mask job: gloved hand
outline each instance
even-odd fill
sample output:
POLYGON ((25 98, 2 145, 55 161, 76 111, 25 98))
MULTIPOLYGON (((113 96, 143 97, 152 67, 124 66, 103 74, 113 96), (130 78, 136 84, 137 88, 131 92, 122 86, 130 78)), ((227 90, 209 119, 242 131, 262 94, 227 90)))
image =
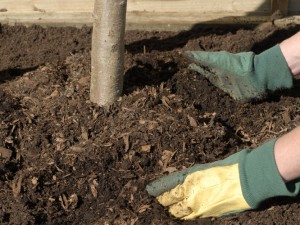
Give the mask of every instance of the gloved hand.
POLYGON ((194 166, 179 172, 176 172, 155 181, 148 185, 146 189, 150 195, 156 197, 160 204, 169 208, 169 212, 175 217, 187 220, 199 217, 216 217, 231 213, 257 208, 261 202, 269 198, 277 196, 296 196, 299 192, 300 186, 300 182, 293 182, 285 184, 278 171, 274 156, 274 145, 276 140, 272 140, 254 150, 243 150, 223 160, 212 163, 194 166))
POLYGON ((196 71, 207 78, 210 82, 227 93, 233 98, 237 100, 246 100, 263 98, 268 91, 274 91, 278 89, 291 88, 293 84, 293 78, 279 46, 277 45, 256 56, 253 52, 245 52, 234 54, 224 51, 216 52, 194 51, 189 51, 185 52, 185 56, 194 63, 190 65, 191 69, 196 71))

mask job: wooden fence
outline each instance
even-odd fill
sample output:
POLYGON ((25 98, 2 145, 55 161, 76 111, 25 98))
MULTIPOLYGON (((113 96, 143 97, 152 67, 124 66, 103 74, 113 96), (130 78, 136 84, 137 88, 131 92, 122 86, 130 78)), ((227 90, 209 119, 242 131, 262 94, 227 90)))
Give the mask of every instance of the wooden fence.
MULTIPOLYGON (((127 21, 127 29, 158 29, 169 30, 188 29, 196 24, 229 23, 257 23, 269 20, 272 13, 279 9, 283 15, 292 20, 289 16, 293 16, 300 13, 300 0, 128 0, 127 21)), ((13 25, 18 24, 29 25, 33 24, 57 26, 79 26, 86 25, 90 26, 92 23, 92 15, 94 0, 20 0, 16 1, 8 0, 0 0, 0 23, 13 25)), ((293 17, 292 21, 298 21, 298 17, 293 17)))

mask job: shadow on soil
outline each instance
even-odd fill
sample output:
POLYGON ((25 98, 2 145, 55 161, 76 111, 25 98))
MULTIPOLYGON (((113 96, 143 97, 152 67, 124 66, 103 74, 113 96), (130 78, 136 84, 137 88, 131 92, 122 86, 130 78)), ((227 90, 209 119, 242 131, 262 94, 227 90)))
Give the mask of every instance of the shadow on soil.
POLYGON ((32 71, 36 70, 39 67, 37 66, 35 67, 20 69, 9 69, 1 71, 0 72, 0 84, 10 80, 16 79, 14 78, 21 76, 26 73, 32 71))

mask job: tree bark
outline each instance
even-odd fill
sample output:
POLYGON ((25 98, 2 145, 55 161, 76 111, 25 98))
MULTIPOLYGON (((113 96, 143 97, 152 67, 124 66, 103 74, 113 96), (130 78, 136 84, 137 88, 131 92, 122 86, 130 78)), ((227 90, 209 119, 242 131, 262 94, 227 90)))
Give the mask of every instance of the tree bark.
POLYGON ((91 78, 90 97, 91 101, 101 106, 112 104, 115 101, 121 96, 123 89, 124 63, 124 41, 126 17, 126 12, 127 0, 95 0, 92 42, 91 65, 91 78))

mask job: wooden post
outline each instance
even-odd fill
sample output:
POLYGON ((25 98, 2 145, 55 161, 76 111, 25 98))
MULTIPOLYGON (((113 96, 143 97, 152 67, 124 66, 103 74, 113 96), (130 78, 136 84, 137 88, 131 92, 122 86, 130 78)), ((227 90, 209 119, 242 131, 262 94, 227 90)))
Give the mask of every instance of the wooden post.
POLYGON ((271 12, 272 14, 278 10, 279 10, 279 11, 283 16, 287 16, 288 14, 288 12, 289 0, 271 0, 271 12))
POLYGON ((121 96, 123 89, 124 61, 124 38, 125 32, 126 12, 127 0, 95 0, 94 13, 93 33, 92 37, 91 74, 90 98, 92 102, 102 106, 109 105, 115 101, 121 96))

